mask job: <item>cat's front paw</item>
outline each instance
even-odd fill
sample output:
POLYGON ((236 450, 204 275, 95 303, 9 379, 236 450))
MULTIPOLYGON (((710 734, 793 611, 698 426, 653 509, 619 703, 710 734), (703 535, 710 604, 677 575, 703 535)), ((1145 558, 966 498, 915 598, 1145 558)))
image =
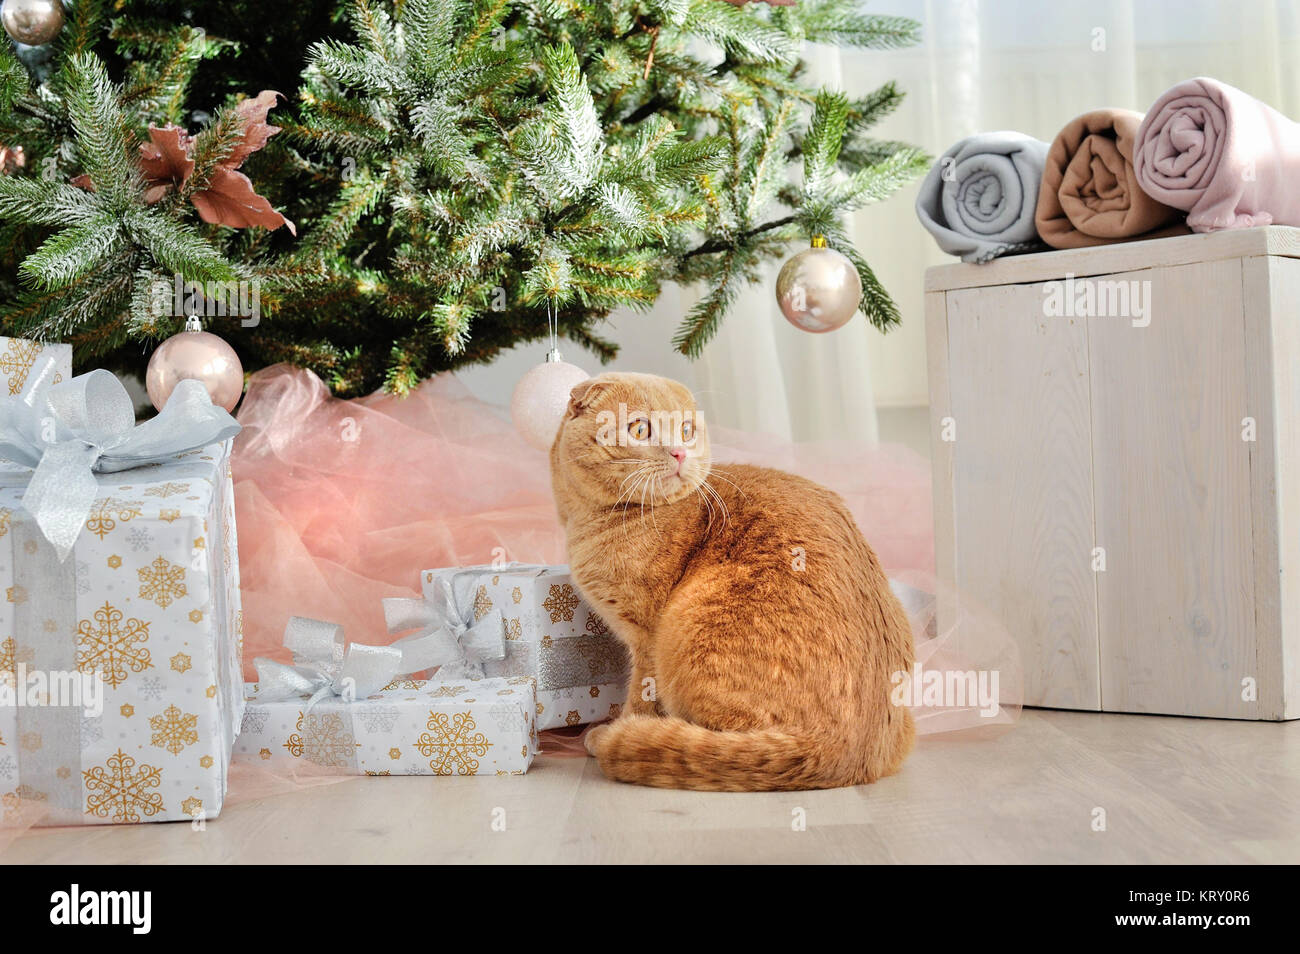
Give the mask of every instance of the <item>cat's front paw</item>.
POLYGON ((609 725, 599 725, 589 729, 585 737, 584 742, 587 751, 590 756, 594 757, 598 757, 598 746, 600 738, 609 731, 609 725))

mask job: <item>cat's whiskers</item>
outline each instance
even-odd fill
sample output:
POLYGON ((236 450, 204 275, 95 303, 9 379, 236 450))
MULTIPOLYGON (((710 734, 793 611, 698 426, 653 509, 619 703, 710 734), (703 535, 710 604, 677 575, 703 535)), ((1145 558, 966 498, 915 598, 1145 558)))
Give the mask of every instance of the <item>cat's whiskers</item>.
POLYGON ((747 499, 747 496, 739 485, 733 480, 728 477, 726 472, 714 466, 711 466, 709 476, 716 476, 721 480, 727 483, 732 487, 743 497, 747 499))
MULTIPOLYGON (((617 506, 623 497, 623 489, 629 481, 639 477, 646 473, 649 469, 649 464, 643 464, 638 470, 634 471, 626 476, 620 484, 620 493, 613 506, 617 506)), ((637 484, 634 484, 632 489, 629 494, 635 491, 637 484)))
MULTIPOLYGON (((666 473, 663 465, 660 465, 652 477, 651 495, 649 508, 653 526, 656 532, 660 532, 657 523, 657 519, 654 511, 655 505, 655 494, 658 493, 661 497, 665 496, 662 491, 661 482, 666 473)), ((643 516, 645 507, 643 502, 643 516)))
MULTIPOLYGON (((644 485, 652 479, 651 468, 648 464, 629 476, 637 478, 636 481, 627 493, 628 500, 623 503, 623 517, 621 524, 625 540, 629 537, 626 522, 628 505, 632 503, 632 496, 636 493, 637 489, 641 488, 642 501, 640 509, 640 518, 644 520, 644 485)), ((620 493, 620 499, 624 496, 620 493)))
POLYGON ((725 500, 715 488, 709 485, 707 481, 702 481, 696 489, 702 499, 708 504, 710 512, 709 527, 712 527, 715 502, 718 510, 721 514, 721 525, 725 528, 729 522, 729 512, 725 500))
POLYGON ((654 481, 658 478, 652 473, 647 475, 647 479, 642 485, 640 505, 642 520, 646 511, 645 497, 647 489, 652 489, 652 495, 651 499, 653 507, 653 491, 654 481))
POLYGON ((714 522, 715 514, 715 509, 712 501, 701 489, 703 485, 697 485, 694 491, 700 498, 706 507, 708 512, 708 522, 706 528, 706 533, 711 530, 714 522))
POLYGON ((645 462, 640 468, 625 477, 620 486, 620 492, 613 505, 615 509, 622 502, 625 522, 628 505, 632 502, 632 498, 645 480, 649 478, 650 462, 645 462), (629 481, 635 481, 630 488, 626 488, 629 481))

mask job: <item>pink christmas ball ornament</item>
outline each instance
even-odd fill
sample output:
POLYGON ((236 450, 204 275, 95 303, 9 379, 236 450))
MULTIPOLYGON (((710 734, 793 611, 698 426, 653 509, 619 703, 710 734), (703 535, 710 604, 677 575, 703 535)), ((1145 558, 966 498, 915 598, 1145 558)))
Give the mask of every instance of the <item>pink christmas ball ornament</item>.
POLYGON ((146 388, 151 402, 157 411, 163 408, 179 381, 186 379, 199 380, 204 384, 213 403, 232 412, 242 395, 244 380, 242 364, 234 350, 225 340, 214 334, 202 331, 196 319, 189 319, 185 330, 162 342, 151 356, 146 371, 146 388))

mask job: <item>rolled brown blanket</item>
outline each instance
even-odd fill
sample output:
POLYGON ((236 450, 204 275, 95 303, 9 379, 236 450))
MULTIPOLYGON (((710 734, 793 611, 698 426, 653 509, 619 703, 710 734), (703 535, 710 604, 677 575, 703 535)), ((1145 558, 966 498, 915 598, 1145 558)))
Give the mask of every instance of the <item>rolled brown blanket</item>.
POLYGON ((1120 109, 1097 109, 1075 118, 1060 131, 1050 146, 1038 195, 1034 224, 1044 242, 1058 249, 1075 248, 1190 233, 1183 221, 1184 213, 1150 197, 1139 187, 1133 164, 1133 148, 1143 116, 1138 112, 1120 109))

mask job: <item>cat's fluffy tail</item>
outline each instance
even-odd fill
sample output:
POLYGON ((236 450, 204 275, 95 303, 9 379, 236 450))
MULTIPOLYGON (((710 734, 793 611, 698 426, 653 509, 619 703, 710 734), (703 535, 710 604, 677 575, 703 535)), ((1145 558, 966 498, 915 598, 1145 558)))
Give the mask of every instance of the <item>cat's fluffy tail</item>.
POLYGON ((597 759, 603 773, 610 779, 651 786, 712 791, 766 791, 826 788, 852 784, 866 779, 840 778, 844 771, 831 763, 820 743, 790 732, 769 729, 748 731, 715 731, 678 718, 628 715, 594 730, 588 738, 588 749, 597 759))

